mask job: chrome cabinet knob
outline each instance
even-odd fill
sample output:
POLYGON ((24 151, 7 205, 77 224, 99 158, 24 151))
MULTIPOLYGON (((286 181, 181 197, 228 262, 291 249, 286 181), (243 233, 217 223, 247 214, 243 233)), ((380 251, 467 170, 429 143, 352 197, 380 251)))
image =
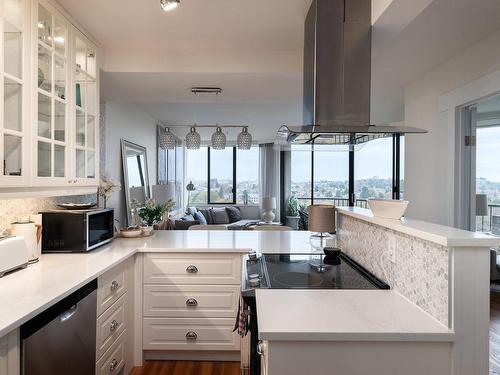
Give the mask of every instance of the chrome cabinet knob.
POLYGON ((110 325, 110 332, 114 332, 117 329, 119 325, 118 321, 114 320, 113 320, 110 325))
POLYGON ((187 340, 193 341, 197 340, 197 334, 195 332, 191 331, 187 332, 185 337, 186 337, 187 340))
POLYGON ((110 372, 114 371, 118 366, 118 361, 115 359, 113 359, 110 364, 109 368, 110 372))
POLYGON ((193 298, 190 298, 186 300, 186 306, 195 307, 199 304, 198 303, 197 300, 193 298))
POLYGON ((118 282, 113 280, 111 283, 110 288, 112 292, 113 290, 113 292, 117 290, 119 288, 119 284, 118 282))
POLYGON ((195 265, 191 265, 187 267, 186 270, 187 273, 197 273, 198 271, 197 267, 195 265))

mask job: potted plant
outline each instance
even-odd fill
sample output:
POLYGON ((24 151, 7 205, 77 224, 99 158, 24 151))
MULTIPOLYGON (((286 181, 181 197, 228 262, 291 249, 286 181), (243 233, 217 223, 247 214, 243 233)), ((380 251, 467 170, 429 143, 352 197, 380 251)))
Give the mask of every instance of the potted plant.
POLYGON ((294 229, 294 230, 298 230, 298 225, 300 217, 299 216, 299 204, 298 200, 295 195, 291 194, 288 198, 286 204, 286 225, 294 229))
POLYGON ((147 199, 144 206, 138 210, 138 215, 142 220, 144 224, 148 227, 147 232, 152 232, 153 228, 153 225, 160 222, 165 218, 175 205, 175 203, 171 198, 163 204, 156 204, 155 199, 147 199))

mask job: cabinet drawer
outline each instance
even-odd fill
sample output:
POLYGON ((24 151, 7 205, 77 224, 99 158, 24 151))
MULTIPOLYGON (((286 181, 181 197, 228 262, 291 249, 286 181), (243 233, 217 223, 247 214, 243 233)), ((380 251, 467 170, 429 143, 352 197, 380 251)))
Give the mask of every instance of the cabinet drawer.
POLYGON ((241 258, 239 254, 223 254, 219 253, 207 254, 159 254, 149 253, 144 258, 144 283, 149 284, 223 284, 241 285, 241 258))
POLYGON ((227 317, 232 318, 236 317, 240 292, 240 286, 220 285, 203 285, 199 286, 189 285, 178 286, 168 285, 144 285, 143 315, 153 317, 227 317))
POLYGON ((97 341, 96 345, 97 351, 97 358, 99 359, 111 345, 121 334, 125 329, 125 317, 124 310, 125 294, 117 301, 97 319, 97 341))
POLYGON ((122 263, 102 275, 98 279, 97 304, 97 315, 99 316, 124 294, 126 290, 124 283, 124 268, 122 263))
POLYGON ((144 318, 143 323, 143 348, 146 350, 240 350, 240 337, 232 331, 234 327, 234 319, 228 318, 199 318, 195 319, 171 318, 144 318))
POLYGON ((105 375, 118 374, 124 366, 125 362, 124 353, 124 340, 126 332, 124 331, 103 356, 96 364, 96 375, 105 375))

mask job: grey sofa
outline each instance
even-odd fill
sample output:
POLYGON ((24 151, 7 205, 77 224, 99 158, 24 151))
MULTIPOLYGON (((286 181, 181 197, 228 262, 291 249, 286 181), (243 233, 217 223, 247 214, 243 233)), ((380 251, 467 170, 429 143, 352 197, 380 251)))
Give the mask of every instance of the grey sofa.
MULTIPOLYGON (((193 220, 200 221, 197 213, 201 213, 207 222, 207 229, 210 229, 210 225, 224 225, 231 230, 245 230, 247 227, 260 221, 260 216, 261 214, 259 206, 239 205, 230 205, 226 206, 222 205, 220 206, 203 206, 189 207, 185 216, 180 219, 183 220, 193 220)), ((206 224, 202 222, 199 224, 206 224)))

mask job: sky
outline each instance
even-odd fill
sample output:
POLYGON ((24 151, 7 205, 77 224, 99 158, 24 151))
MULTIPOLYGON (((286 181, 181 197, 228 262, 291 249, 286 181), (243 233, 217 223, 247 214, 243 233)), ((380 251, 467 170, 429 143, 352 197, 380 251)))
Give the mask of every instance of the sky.
POLYGON ((476 174, 477 178, 485 178, 488 180, 496 182, 500 182, 500 127, 490 128, 477 128, 477 139, 476 148, 477 152, 476 159, 476 174))

